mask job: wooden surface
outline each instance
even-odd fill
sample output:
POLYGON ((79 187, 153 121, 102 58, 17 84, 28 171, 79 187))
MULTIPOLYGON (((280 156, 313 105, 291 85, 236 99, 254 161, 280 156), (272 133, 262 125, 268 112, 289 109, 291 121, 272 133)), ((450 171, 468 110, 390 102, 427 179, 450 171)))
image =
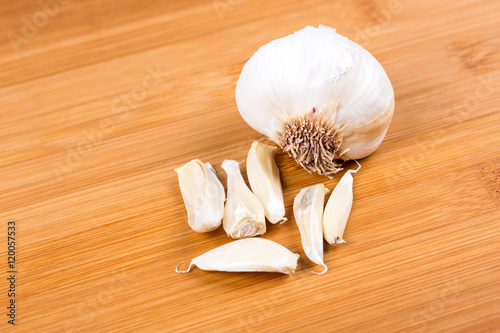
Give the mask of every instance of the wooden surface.
POLYGON ((36 1, 2 1, 0 27, 0 177, 1 331, 44 332, 198 332, 205 331, 250 332, 489 332, 500 331, 500 97, 500 3, 496 1, 407 0, 345 1, 226 1, 62 1, 45 8, 36 1), (317 268, 305 257, 292 213, 292 201, 299 189, 322 181, 331 190, 340 179, 309 175, 281 152, 277 159, 282 175, 288 223, 269 227, 264 237, 278 242, 301 255, 296 275, 206 272, 195 268, 190 274, 175 274, 175 265, 229 241, 222 230, 200 235, 189 228, 174 169, 195 157, 213 164, 225 185, 226 177, 219 164, 225 159, 244 160, 252 140, 265 140, 242 120, 235 107, 234 88, 241 68, 259 46, 309 25, 327 24, 367 48, 381 62, 393 83, 396 99, 396 112, 383 145, 371 156, 360 161, 363 167, 354 177, 354 203, 343 246, 325 248, 325 261, 330 270, 322 277, 310 273, 317 268), (17 327, 7 325, 7 221, 17 222, 17 327))

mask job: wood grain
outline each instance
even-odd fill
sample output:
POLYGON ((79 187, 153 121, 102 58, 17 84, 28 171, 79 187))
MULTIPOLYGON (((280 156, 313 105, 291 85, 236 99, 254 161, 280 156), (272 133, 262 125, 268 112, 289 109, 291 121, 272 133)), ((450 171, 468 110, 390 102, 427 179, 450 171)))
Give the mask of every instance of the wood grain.
POLYGON ((210 331, 233 332, 489 332, 500 331, 500 209, 500 25, 498 1, 402 0, 344 1, 266 1, 262 0, 120 1, 22 0, 1 2, 0 79, 0 190, 1 331, 44 332, 203 332, 210 331), (229 241, 221 228, 208 234, 197 234, 189 228, 174 169, 195 157, 213 164, 224 184, 226 179, 220 165, 225 158, 243 160, 253 140, 265 140, 241 119, 234 103, 234 88, 242 66, 259 46, 309 25, 327 24, 367 48, 382 63, 392 81, 396 96, 396 111, 385 141, 373 155, 361 161, 363 167, 354 178, 354 206, 345 234, 346 244, 324 250, 329 272, 321 277, 310 273, 315 267, 305 257, 292 213, 292 200, 302 187, 322 182, 331 190, 339 180, 307 174, 286 155, 278 154, 289 223, 269 227, 265 236, 300 254, 298 272, 291 277, 274 274, 205 272, 197 269, 186 275, 175 274, 175 265, 229 241), (17 221, 17 308, 16 329, 7 324, 7 221, 17 221))

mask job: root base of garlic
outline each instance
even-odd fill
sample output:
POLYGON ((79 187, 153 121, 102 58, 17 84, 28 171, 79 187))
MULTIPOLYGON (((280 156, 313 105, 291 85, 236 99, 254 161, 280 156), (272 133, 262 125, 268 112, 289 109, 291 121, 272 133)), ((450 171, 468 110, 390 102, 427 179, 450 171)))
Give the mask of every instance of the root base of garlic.
POLYGON ((278 133, 279 146, 293 158, 300 165, 310 173, 315 173, 328 176, 335 174, 341 170, 342 164, 338 162, 341 155, 340 146, 342 141, 336 129, 320 121, 314 113, 315 109, 311 113, 303 117, 294 119, 283 124, 282 130, 278 133))
POLYGON ((232 233, 228 234, 228 236, 234 239, 237 239, 258 236, 263 234, 266 232, 266 228, 258 221, 251 218, 246 218, 248 219, 244 219, 235 226, 232 233))

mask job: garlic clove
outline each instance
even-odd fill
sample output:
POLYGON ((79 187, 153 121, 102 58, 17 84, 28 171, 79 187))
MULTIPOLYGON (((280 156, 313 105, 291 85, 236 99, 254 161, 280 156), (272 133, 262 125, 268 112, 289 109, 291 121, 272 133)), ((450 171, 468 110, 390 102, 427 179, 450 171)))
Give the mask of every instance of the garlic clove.
POLYGON ((222 167, 226 172, 228 176, 227 187, 227 202, 224 210, 223 225, 224 229, 229 236, 235 239, 256 236, 263 234, 266 230, 264 209, 260 201, 252 192, 245 183, 240 171, 239 163, 233 160, 226 160, 222 163, 222 167))
POLYGON ((299 255, 291 252, 283 246, 275 242, 261 238, 249 238, 234 241, 209 251, 193 259, 186 271, 182 271, 178 270, 179 264, 176 269, 176 273, 188 273, 193 265, 203 270, 237 272, 274 272, 290 274, 295 272, 299 255))
POLYGON ((288 219, 284 218, 285 210, 279 170, 274 159, 274 155, 276 147, 269 146, 259 142, 253 142, 247 157, 247 173, 249 182, 252 190, 255 195, 260 201, 264 207, 265 215, 270 222, 274 224, 278 222, 284 222, 288 219))
POLYGON ((341 35, 331 28, 323 26, 317 28, 309 26, 288 36, 274 40, 258 49, 243 67, 236 86, 235 96, 239 112, 245 121, 257 131, 265 135, 291 156, 307 171, 329 176, 341 171, 341 160, 357 159, 367 156, 377 149, 384 137, 391 121, 394 109, 394 92, 390 81, 381 64, 365 49, 341 35))
POLYGON ((328 201, 324 212, 323 227, 324 239, 330 244, 335 245, 346 242, 342 238, 352 206, 353 198, 353 193, 352 189, 353 183, 353 179, 352 174, 357 172, 361 168, 360 164, 356 161, 359 167, 355 170, 348 170, 343 176, 333 191, 328 201))
POLYGON ((300 232, 303 249, 309 259, 315 263, 324 267, 323 271, 319 273, 313 272, 320 275, 326 273, 327 267, 323 261, 323 211, 325 194, 329 191, 322 183, 302 189, 295 198, 293 207, 295 219, 300 232))
POLYGON ((220 226, 224 213, 224 205, 225 195, 223 186, 217 177, 214 168, 208 163, 204 164, 198 158, 189 162, 183 166, 175 169, 178 175, 179 185, 188 216, 188 224, 195 232, 206 232, 214 230, 220 226))

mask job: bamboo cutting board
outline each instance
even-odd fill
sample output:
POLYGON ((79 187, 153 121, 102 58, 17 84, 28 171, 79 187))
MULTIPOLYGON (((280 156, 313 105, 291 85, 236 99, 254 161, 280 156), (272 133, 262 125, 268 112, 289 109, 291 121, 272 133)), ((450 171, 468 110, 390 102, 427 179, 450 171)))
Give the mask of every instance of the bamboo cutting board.
POLYGON ((500 3, 496 1, 412 1, 408 0, 330 1, 199 0, 189 1, 113 1, 32 0, 26 1, 2 1, 0 55, 0 147, 1 331, 38 332, 316 332, 500 332, 500 108, 500 3), (296 275, 207 272, 195 268, 190 274, 175 274, 176 265, 230 241, 222 230, 197 235, 189 227, 174 168, 196 158, 213 164, 224 185, 227 179, 219 164, 225 159, 244 160, 252 141, 265 139, 243 122, 235 106, 234 89, 241 67, 261 45, 310 25, 326 24, 368 49, 383 65, 395 88, 396 112, 384 142, 373 155, 360 161, 363 167, 354 177, 354 202, 343 245, 325 248, 325 261, 330 271, 321 277, 310 273, 316 268, 304 255, 292 212, 292 200, 301 188, 321 182, 332 190, 343 173, 331 179, 308 174, 283 153, 277 154, 289 222, 269 226, 264 236, 301 255, 296 275), (15 297, 9 297, 8 234, 8 221, 15 221, 15 297), (8 324, 11 299, 15 300, 15 326, 8 324))

